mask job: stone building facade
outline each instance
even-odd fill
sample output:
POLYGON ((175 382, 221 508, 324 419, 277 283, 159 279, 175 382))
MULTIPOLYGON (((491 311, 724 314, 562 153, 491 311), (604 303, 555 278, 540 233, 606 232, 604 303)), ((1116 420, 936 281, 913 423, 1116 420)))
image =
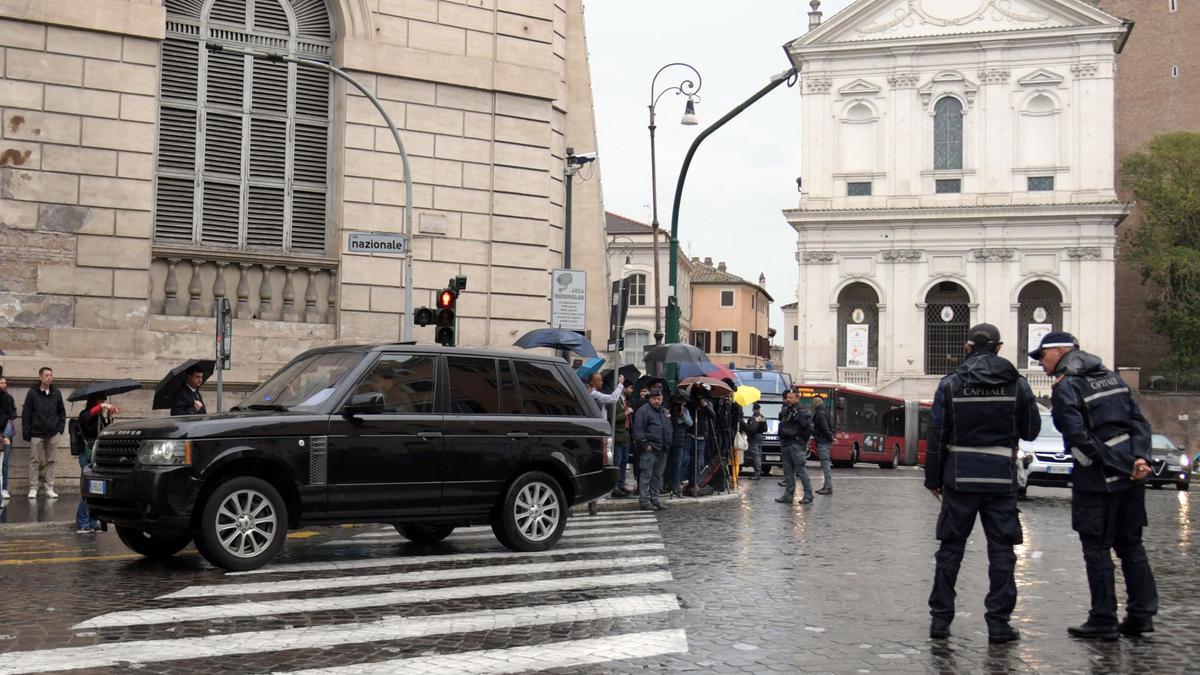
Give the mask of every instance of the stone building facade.
MULTIPOLYGON (((458 304, 458 343, 507 346, 528 329, 549 325, 550 271, 562 265, 565 148, 593 152, 596 143, 581 0, 95 0, 83 3, 0 0, 0 350, 18 402, 41 365, 51 365, 66 389, 90 380, 130 377, 151 385, 181 360, 213 354, 214 300, 227 297, 235 307, 233 365, 224 378, 234 392, 244 392, 305 348, 338 342, 399 341, 404 310, 402 260, 392 255, 347 253, 350 231, 403 233, 403 169, 396 145, 378 112, 360 92, 319 69, 207 49, 206 43, 328 61, 348 72, 381 100, 398 128, 412 163, 414 222, 414 305, 429 305, 450 277, 465 273, 469 283, 458 304)), ((607 298, 599 164, 573 186, 573 259, 589 276, 588 329, 606 334, 607 298)), ((128 415, 149 414, 149 396, 141 391, 121 398, 128 415)), ((415 328, 417 341, 432 341, 432 328, 415 328)))
MULTIPOLYGON (((1030 366, 1023 354, 1035 330, 1065 329, 1079 335, 1085 346, 1112 363, 1114 340, 1114 284, 1116 228, 1131 207, 1116 197, 1114 169, 1114 79, 1116 55, 1126 42, 1127 24, 1081 0, 861 0, 827 21, 785 47, 803 77, 803 191, 800 205, 784 213, 798 233, 797 361, 784 366, 800 380, 837 380, 912 398, 929 396, 939 378, 960 362, 968 326, 984 320, 1000 327, 1005 343, 1002 354, 1024 369, 1030 366)), ((1032 367, 1027 371, 1036 389, 1048 391, 1047 379, 1032 367)))

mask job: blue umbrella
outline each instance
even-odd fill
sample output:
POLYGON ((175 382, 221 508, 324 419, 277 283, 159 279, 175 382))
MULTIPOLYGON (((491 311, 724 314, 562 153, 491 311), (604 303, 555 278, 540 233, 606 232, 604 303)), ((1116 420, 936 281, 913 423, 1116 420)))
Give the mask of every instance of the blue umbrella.
POLYGON ((570 351, 585 357, 598 357, 597 352, 587 339, 582 335, 576 332, 557 328, 544 328, 533 330, 520 337, 513 345, 527 349, 544 347, 570 351))
POLYGON ((597 357, 598 358, 589 358, 585 359, 582 365, 576 371, 580 378, 586 381, 595 373, 599 371, 605 360, 597 357))

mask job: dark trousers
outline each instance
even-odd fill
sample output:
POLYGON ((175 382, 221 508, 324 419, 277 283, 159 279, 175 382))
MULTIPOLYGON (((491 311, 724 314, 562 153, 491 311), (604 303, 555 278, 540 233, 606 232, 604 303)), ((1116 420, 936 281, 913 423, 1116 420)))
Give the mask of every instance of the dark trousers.
POLYGON ((1117 604, 1115 590, 1115 570, 1112 557, 1114 549, 1121 562, 1127 592, 1126 611, 1133 618, 1149 618, 1158 612, 1158 598, 1155 581, 1142 541, 1142 529, 1147 524, 1144 483, 1139 483, 1128 489, 1114 493, 1074 493, 1072 501, 1072 526, 1080 535, 1091 599, 1088 623, 1095 626, 1114 627, 1117 623, 1117 604))
POLYGON ((937 552, 933 588, 929 600, 932 619, 950 624, 955 614, 955 585, 968 538, 973 528, 977 513, 982 522, 986 538, 989 563, 989 590, 985 598, 985 619, 990 631, 1008 624, 1016 602, 1017 592, 1014 575, 1015 559, 1013 546, 1023 542, 1016 494, 965 492, 945 489, 935 534, 941 543, 937 552))

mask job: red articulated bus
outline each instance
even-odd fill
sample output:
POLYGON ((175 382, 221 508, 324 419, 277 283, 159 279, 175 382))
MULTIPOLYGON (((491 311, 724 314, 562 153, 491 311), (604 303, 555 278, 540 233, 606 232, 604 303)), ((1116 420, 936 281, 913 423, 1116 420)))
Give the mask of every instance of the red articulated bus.
MULTIPOLYGON (((849 467, 858 462, 876 463, 882 468, 894 468, 899 465, 923 464, 926 444, 925 439, 931 405, 878 394, 852 385, 815 383, 797 385, 801 403, 809 407, 814 398, 824 399, 834 425, 834 437, 830 454, 834 466, 849 467)), ((810 456, 816 458, 815 442, 810 445, 810 456)))

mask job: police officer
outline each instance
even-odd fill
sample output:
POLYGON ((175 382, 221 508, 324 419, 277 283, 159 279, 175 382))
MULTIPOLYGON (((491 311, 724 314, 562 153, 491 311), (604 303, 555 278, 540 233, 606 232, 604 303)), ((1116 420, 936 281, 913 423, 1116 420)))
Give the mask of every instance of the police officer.
POLYGON ((1099 357, 1079 349, 1077 340, 1067 332, 1051 332, 1031 354, 1055 380, 1052 392, 1052 415, 1056 427, 1063 435, 1065 448, 1074 458, 1072 473, 1072 526, 1080 536, 1091 597, 1091 608, 1086 623, 1067 629, 1070 635, 1081 638, 1115 640, 1120 633, 1135 637, 1154 630, 1152 617, 1157 613, 1158 600, 1155 581, 1142 542, 1142 529, 1147 523, 1144 479, 1150 474, 1151 428, 1128 389, 1117 374, 1105 367, 1099 357), (1118 625, 1113 562, 1110 552, 1114 549, 1121 560, 1127 595, 1125 618, 1118 625))
POLYGON ((808 409, 800 405, 798 391, 790 390, 785 393, 784 403, 779 415, 779 431, 784 477, 785 494, 775 502, 791 504, 794 502, 795 483, 798 474, 803 488, 803 497, 800 504, 811 504, 814 500, 810 479, 806 469, 807 447, 812 430, 811 418, 808 409))
POLYGON ((935 533, 941 544, 937 553, 933 588, 929 600, 931 612, 930 638, 948 638, 954 614, 955 585, 965 547, 978 513, 987 539, 990 587, 985 600, 985 618, 991 643, 1004 643, 1020 639, 1019 631, 1008 623, 1017 598, 1014 574, 1015 557, 1013 546, 1023 541, 1017 506, 1016 457, 1018 439, 1034 440, 1040 432, 1040 419, 1030 386, 1011 363, 997 354, 1002 343, 996 326, 985 323, 969 328, 964 363, 939 382, 931 411, 924 485, 942 502, 935 533))
POLYGON ((659 483, 668 454, 672 444, 672 425, 668 410, 663 405, 663 391, 657 388, 650 391, 647 404, 638 409, 635 415, 632 433, 635 447, 639 449, 639 505, 642 510, 664 510, 668 508, 660 502, 659 483))

